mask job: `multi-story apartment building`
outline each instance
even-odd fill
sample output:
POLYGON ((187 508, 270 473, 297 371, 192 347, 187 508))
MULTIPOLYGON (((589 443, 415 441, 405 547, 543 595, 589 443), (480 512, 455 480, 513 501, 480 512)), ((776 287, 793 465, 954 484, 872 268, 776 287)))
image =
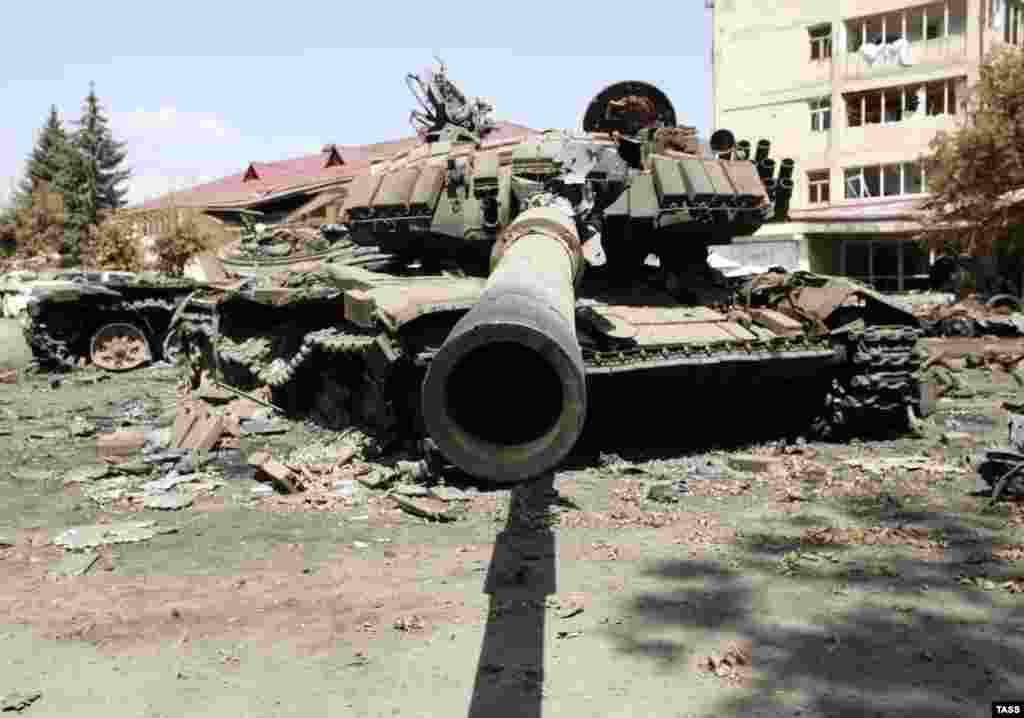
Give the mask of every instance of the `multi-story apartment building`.
POLYGON ((912 237, 920 233, 920 199, 927 193, 928 179, 920 161, 938 131, 955 129, 962 120, 967 89, 977 80, 981 60, 997 43, 1024 44, 1024 3, 1020 0, 945 0, 925 3, 890 0, 706 0, 713 17, 714 126, 731 129, 739 139, 771 139, 775 158, 790 157, 796 161, 795 186, 789 222, 767 225, 746 243, 733 246, 724 252, 745 260, 857 277, 887 292, 919 287, 926 280, 930 257, 912 237))

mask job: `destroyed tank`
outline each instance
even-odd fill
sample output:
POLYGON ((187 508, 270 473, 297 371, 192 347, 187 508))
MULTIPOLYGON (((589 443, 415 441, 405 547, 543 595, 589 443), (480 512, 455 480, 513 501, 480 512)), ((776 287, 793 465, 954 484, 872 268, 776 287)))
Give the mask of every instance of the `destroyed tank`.
MULTIPOLYGON (((406 77, 422 108, 411 115, 423 142, 352 181, 343 205, 344 250, 314 267, 273 276, 254 271, 233 285, 195 293, 174 318, 191 368, 193 387, 212 381, 268 398, 285 412, 308 415, 334 429, 357 424, 386 436, 415 435, 464 472, 486 480, 509 483, 534 478, 563 462, 582 434, 594 385, 653 375, 658 395, 672 387, 685 398, 667 415, 682 428, 707 407, 686 396, 700 388, 759 387, 773 377, 782 388, 781 405, 740 405, 728 410, 759 414, 769 423, 796 403, 813 404, 809 418, 823 434, 853 433, 884 426, 904 431, 922 411, 915 344, 921 333, 915 317, 864 285, 840 278, 773 270, 738 283, 708 266, 709 247, 751 235, 765 223, 785 216, 792 191, 793 160, 773 161, 767 139, 753 146, 720 129, 703 150, 694 127, 678 126, 675 110, 663 91, 643 81, 617 82, 597 95, 586 110, 582 133, 550 131, 504 141, 492 140, 491 105, 464 97, 442 68, 406 77), (809 388, 793 389, 795 378, 807 379, 809 388)), ((650 401, 633 395, 628 406, 597 409, 626 423, 650 401)))

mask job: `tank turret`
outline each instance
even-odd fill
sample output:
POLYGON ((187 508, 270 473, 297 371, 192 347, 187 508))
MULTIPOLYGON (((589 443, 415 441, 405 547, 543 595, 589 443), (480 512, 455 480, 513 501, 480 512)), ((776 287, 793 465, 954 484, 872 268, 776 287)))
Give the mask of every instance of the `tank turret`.
POLYGON ((794 162, 772 158, 770 140, 738 139, 728 130, 716 130, 705 147, 694 127, 679 123, 672 103, 660 89, 641 81, 615 82, 599 92, 585 110, 582 132, 508 132, 490 118, 491 104, 462 94, 442 67, 406 77, 420 107, 411 116, 422 141, 349 183, 339 228, 354 250, 330 256, 327 287, 317 296, 304 276, 291 297, 287 288, 268 293, 267 307, 242 318, 260 290, 235 291, 230 302, 194 300, 195 313, 182 312, 188 333, 206 348, 190 353, 196 362, 229 367, 229 379, 245 387, 272 385, 278 405, 300 410, 304 402, 344 421, 429 437, 448 461, 474 476, 498 482, 522 481, 552 469, 570 452, 595 412, 589 386, 603 378, 667 372, 697 393, 710 386, 769 387, 773 383, 790 396, 799 378, 809 383, 803 399, 786 398, 785 412, 805 411, 822 431, 905 425, 911 408, 920 404, 912 351, 917 320, 864 285, 805 273, 770 272, 747 280, 729 277, 709 263, 709 247, 729 244, 786 215, 793 190, 794 162), (256 314, 297 336, 267 347, 300 347, 294 355, 267 356, 238 368, 239 347, 253 337, 256 314), (218 318, 203 329, 197 316, 211 307, 218 318))

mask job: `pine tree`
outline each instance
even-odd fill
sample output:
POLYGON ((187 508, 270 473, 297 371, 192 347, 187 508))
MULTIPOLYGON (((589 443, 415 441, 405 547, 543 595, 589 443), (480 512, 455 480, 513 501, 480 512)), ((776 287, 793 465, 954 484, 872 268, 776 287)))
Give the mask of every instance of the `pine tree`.
POLYGON ((121 187, 130 176, 130 170, 121 168, 126 156, 124 144, 114 139, 92 84, 72 143, 81 155, 90 196, 89 207, 92 214, 89 218, 92 225, 98 225, 98 213, 117 210, 125 205, 124 198, 127 190, 121 187))
POLYGON ((130 170, 120 168, 125 158, 124 145, 114 139, 92 84, 83 107, 83 114, 69 143, 71 151, 65 153, 54 183, 63 196, 65 211, 65 227, 62 241, 61 254, 65 265, 74 265, 80 263, 84 243, 88 242, 94 230, 112 213, 124 205, 125 190, 121 186, 130 176, 130 170))
POLYGON ((25 175, 19 187, 21 200, 27 200, 44 184, 52 184, 63 163, 63 157, 68 149, 68 138, 58 114, 56 106, 51 106, 50 113, 39 135, 35 146, 28 156, 25 175))

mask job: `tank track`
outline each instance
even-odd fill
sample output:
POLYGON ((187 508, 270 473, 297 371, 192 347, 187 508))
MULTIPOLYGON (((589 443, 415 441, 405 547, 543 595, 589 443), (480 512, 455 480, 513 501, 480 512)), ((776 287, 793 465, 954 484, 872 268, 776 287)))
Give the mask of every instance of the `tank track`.
POLYGON ((923 333, 919 328, 900 326, 879 326, 851 332, 844 341, 848 359, 847 367, 833 381, 826 397, 824 411, 813 427, 825 439, 911 430, 914 413, 921 413, 921 392, 917 374, 921 364, 916 345, 923 333))

